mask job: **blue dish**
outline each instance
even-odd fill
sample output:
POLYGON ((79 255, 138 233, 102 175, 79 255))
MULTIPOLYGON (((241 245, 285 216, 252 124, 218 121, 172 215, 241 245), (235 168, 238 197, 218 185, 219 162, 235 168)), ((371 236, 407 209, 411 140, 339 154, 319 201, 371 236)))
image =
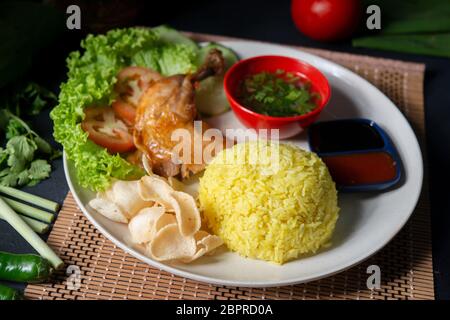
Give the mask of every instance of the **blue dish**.
POLYGON ((318 122, 311 125, 308 132, 308 141, 311 151, 315 152, 321 157, 345 155, 358 154, 365 154, 373 152, 384 152, 391 156, 394 161, 395 167, 395 175, 393 179, 377 183, 344 185, 338 183, 337 186, 338 190, 342 192, 359 192, 380 191, 388 189, 398 184, 401 179, 403 169, 401 160, 395 147, 387 133, 377 124, 373 121, 368 119, 359 118, 355 119, 346 119, 330 121, 318 122), (314 144, 312 141, 313 133, 322 126, 332 124, 344 125, 347 123, 350 125, 360 125, 369 127, 379 136, 375 139, 381 138, 382 144, 378 144, 379 146, 372 148, 356 149, 350 150, 344 147, 345 150, 334 150, 330 152, 325 152, 316 149, 314 144))

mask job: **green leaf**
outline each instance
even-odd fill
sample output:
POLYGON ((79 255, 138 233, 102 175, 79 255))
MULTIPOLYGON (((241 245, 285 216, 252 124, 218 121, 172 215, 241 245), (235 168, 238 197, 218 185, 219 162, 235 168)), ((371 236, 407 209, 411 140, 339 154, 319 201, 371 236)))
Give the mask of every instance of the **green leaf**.
POLYGON ((158 61, 159 65, 159 69, 162 74, 165 75, 183 74, 193 72, 197 69, 196 62, 195 64, 197 52, 190 47, 180 44, 174 45, 166 45, 161 48, 161 54, 158 61))
POLYGON ((8 130, 8 127, 12 121, 11 127, 15 127, 10 129, 11 130, 10 134, 14 134, 12 132, 17 129, 18 130, 22 132, 27 133, 35 134, 24 121, 17 116, 13 114, 10 110, 4 109, 0 109, 0 117, 2 117, 0 121, 0 129, 4 130, 7 134, 8 130))
POLYGON ((11 119, 8 123, 7 127, 6 128, 6 138, 9 139, 10 139, 17 136, 23 135, 27 133, 27 129, 23 126, 21 122, 15 119, 11 119))
POLYGON ((0 169, 7 165, 7 160, 9 155, 7 151, 7 150, 4 149, 0 147, 0 169))
POLYGON ((159 59, 160 51, 158 47, 154 47, 146 50, 142 50, 136 53, 132 58, 133 63, 138 66, 146 67, 157 71, 160 71, 159 59))
POLYGON ((402 52, 438 56, 450 58, 450 33, 443 34, 423 35, 389 35, 383 36, 383 35, 353 39, 353 46, 358 47, 363 47, 375 49, 388 50, 402 52))
POLYGON ((433 33, 450 32, 450 1, 446 0, 411 0, 403 1, 381 0, 365 0, 364 7, 374 4, 380 6, 382 14, 382 28, 381 33, 385 35, 390 34, 404 34, 433 33))
POLYGON ((24 185, 28 184, 30 181, 29 173, 28 170, 25 170, 20 173, 19 173, 17 177, 18 181, 17 183, 21 186, 24 185))
POLYGON ((7 170, 3 176, 0 175, 0 185, 8 186, 12 187, 16 187, 17 185, 18 179, 18 175, 20 174, 10 171, 8 168, 7 170))
POLYGON ((6 149, 9 155, 7 162, 7 164, 11 167, 11 171, 15 173, 19 173, 25 169, 27 165, 34 157, 34 153, 37 149, 36 143, 30 139, 24 136, 17 136, 9 140, 6 146, 6 149))
POLYGON ((8 168, 6 168, 0 171, 0 179, 6 176, 10 173, 10 169, 8 168))
POLYGON ((49 177, 51 171, 51 167, 49 163, 45 160, 39 159, 32 162, 30 167, 28 171, 28 175, 31 180, 41 180, 49 177))
POLYGON ((16 154, 28 161, 30 161, 33 159, 34 153, 37 149, 37 145, 35 144, 33 140, 30 139, 25 136, 18 136, 10 139, 7 144, 6 147, 10 154, 16 154))
POLYGON ((193 51, 197 51, 199 48, 198 44, 193 40, 167 25, 160 25, 152 29, 156 34, 159 38, 162 41, 169 44, 182 44, 186 46, 191 48, 193 51))

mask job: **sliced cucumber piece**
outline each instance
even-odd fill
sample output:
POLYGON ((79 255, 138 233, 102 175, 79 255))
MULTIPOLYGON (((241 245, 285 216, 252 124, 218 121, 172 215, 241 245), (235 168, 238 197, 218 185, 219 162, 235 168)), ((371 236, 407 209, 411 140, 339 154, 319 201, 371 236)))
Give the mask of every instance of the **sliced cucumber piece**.
POLYGON ((195 102, 197 110, 202 114, 211 116, 216 115, 223 113, 229 109, 230 107, 223 88, 223 76, 216 76, 204 80, 200 83, 198 88, 196 89, 195 102))
POLYGON ((225 67, 227 71, 233 64, 234 64, 239 61, 239 57, 238 56, 233 50, 222 45, 217 43, 210 42, 210 43, 205 44, 207 45, 201 47, 199 51, 197 65, 199 66, 203 63, 207 55, 211 49, 218 49, 221 51, 225 61, 225 67))
MULTIPOLYGON (((201 81, 196 91, 196 107, 199 112, 205 115, 217 115, 223 113, 229 109, 230 107, 223 88, 224 75, 220 75, 218 76, 211 77, 201 81)), ((234 64, 240 60, 235 52, 228 48, 216 43, 209 43, 202 47, 199 52, 197 65, 199 66, 204 62, 207 55, 211 49, 218 49, 222 52, 225 62, 225 71, 229 69, 234 64)))
POLYGON ((194 41, 188 37, 182 34, 178 31, 166 25, 160 25, 160 26, 152 28, 152 30, 158 34, 163 41, 170 43, 178 43, 186 45, 192 47, 193 50, 197 51, 199 48, 198 44, 194 41))

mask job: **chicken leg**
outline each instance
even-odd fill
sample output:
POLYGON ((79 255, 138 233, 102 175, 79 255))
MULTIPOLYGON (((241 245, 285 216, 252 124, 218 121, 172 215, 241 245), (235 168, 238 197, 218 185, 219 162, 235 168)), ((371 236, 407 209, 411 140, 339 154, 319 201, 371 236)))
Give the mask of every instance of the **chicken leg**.
POLYGON ((195 135, 202 135, 209 126, 202 121, 201 132, 194 125, 194 120, 199 120, 194 101, 195 93, 195 84, 207 77, 223 73, 224 69, 224 61, 221 52, 216 49, 212 49, 207 56, 204 63, 196 73, 184 75, 175 75, 161 79, 153 83, 141 97, 137 108, 134 132, 134 141, 136 146, 148 159, 154 173, 166 177, 179 175, 183 178, 201 171, 205 166, 204 160, 200 163, 194 163, 194 149, 192 145, 190 161, 180 163, 173 161, 178 155, 174 156, 174 147, 180 142, 172 140, 172 133, 178 129, 184 129, 192 135, 190 140, 193 144, 195 135))

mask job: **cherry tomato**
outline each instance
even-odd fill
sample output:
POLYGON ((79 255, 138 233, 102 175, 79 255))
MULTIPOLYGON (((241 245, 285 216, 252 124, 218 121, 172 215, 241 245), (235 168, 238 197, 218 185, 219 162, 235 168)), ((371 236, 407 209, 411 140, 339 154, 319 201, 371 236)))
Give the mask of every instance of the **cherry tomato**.
POLYGON ((131 151, 135 149, 133 138, 129 131, 128 127, 121 121, 117 119, 112 108, 108 107, 90 107, 85 110, 85 119, 82 121, 81 126, 84 131, 88 133, 88 138, 95 143, 107 149, 111 153, 122 153, 131 151))
POLYGON ((160 74, 150 69, 143 67, 132 66, 123 69, 118 73, 117 78, 117 82, 115 88, 116 92, 121 96, 123 100, 137 106, 141 95, 150 86, 152 82, 156 81, 162 78, 160 74))
POLYGON ((292 0, 291 7, 291 13, 294 23, 301 32, 313 39, 323 41, 332 41, 344 39, 352 34, 358 26, 361 15, 361 4, 359 0, 292 0))
POLYGON ((136 108, 132 105, 126 102, 124 102, 120 97, 113 102, 112 107, 117 116, 122 120, 128 125, 130 126, 134 125, 136 116, 136 108))

